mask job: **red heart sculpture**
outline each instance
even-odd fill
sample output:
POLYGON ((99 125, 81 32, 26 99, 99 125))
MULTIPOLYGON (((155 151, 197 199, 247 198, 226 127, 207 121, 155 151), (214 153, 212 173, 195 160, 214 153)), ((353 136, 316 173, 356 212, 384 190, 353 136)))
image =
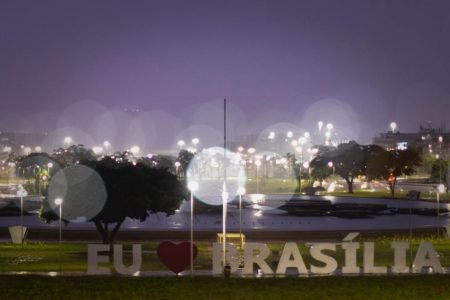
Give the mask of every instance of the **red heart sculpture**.
MULTIPOLYGON (((190 242, 182 242, 178 244, 168 241, 166 241, 159 244, 157 250, 157 254, 159 259, 165 266, 176 274, 177 274, 188 268, 190 265, 190 242)), ((195 260, 197 253, 197 248, 195 244, 193 246, 193 256, 195 260)))

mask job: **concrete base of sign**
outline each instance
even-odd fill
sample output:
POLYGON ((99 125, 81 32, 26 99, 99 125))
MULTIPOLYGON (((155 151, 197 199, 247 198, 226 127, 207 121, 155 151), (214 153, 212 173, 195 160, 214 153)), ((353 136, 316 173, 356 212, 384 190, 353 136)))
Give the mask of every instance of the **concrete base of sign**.
POLYGON ((8 227, 9 231, 12 241, 13 244, 21 244, 25 239, 27 232, 27 227, 21 226, 12 226, 8 227))

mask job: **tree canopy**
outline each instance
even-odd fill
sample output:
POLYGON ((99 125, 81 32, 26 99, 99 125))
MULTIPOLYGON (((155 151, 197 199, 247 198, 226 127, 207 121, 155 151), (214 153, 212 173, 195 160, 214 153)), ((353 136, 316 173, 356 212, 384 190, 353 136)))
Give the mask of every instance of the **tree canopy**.
POLYGON ((421 160, 419 155, 413 148, 408 148, 405 150, 392 150, 388 151, 383 149, 374 154, 367 164, 367 177, 370 179, 374 179, 378 178, 386 180, 387 183, 391 192, 391 196, 395 197, 395 188, 398 176, 407 175, 413 175, 421 164, 421 160))
MULTIPOLYGON (((163 212, 169 215, 174 213, 179 207, 186 195, 185 187, 180 183, 176 177, 166 169, 154 168, 141 162, 131 162, 127 160, 117 160, 108 156, 99 161, 94 160, 84 161, 83 164, 92 168, 99 174, 105 185, 107 196, 105 204, 103 208, 96 216, 89 220, 94 223, 104 243, 113 243, 116 234, 127 217, 133 219, 144 221, 152 213, 163 212)), ((41 218, 48 222, 59 219, 54 212, 41 209, 41 218)), ((43 208, 48 207, 48 203, 44 203, 43 208)))
MULTIPOLYGON (((353 194, 353 182, 356 177, 365 174, 365 164, 367 160, 368 152, 368 146, 363 146, 353 141, 352 142, 339 144, 336 149, 320 153, 311 161, 310 166, 314 169, 332 168, 334 173, 342 177, 346 182, 348 186, 348 192, 353 194)), ((317 170, 318 174, 323 172, 317 170)))

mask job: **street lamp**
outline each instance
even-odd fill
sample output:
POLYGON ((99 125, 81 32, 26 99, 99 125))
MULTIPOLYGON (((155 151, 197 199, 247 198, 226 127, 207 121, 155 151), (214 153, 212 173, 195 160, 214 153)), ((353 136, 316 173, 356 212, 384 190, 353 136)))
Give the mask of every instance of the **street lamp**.
POLYGON ((19 184, 19 188, 17 192, 17 196, 20 197, 21 215, 20 214, 21 226, 21 241, 22 247, 23 249, 24 240, 23 223, 23 198, 27 196, 27 192, 26 191, 21 184, 20 186, 19 184))
POLYGON ((71 137, 70 136, 66 136, 63 141, 65 142, 63 143, 67 146, 70 146, 71 145, 73 141, 71 137))
POLYGON ((198 138, 193 138, 191 141, 194 146, 194 148, 197 152, 197 146, 200 141, 198 138))
POLYGON ((397 123, 393 121, 393 122, 390 123, 390 128, 393 134, 394 133, 395 133, 397 129, 397 123))
POLYGON ((326 127, 328 131, 334 130, 333 129, 334 127, 332 123, 327 123, 326 127))
POLYGON ((239 227, 240 245, 241 249, 243 249, 242 240, 242 197, 246 192, 245 188, 243 187, 239 187, 237 193, 238 191, 239 199, 239 227))
POLYGON ((437 224, 437 231, 438 237, 440 234, 440 195, 441 193, 445 193, 446 188, 445 187, 443 184, 439 184, 437 188, 437 220, 436 218, 437 224))
POLYGON ((53 163, 51 162, 50 161, 47 165, 47 171, 50 176, 50 170, 53 166, 53 163))
POLYGON ((185 144, 184 140, 179 140, 177 143, 177 144, 180 148, 180 151, 182 149, 185 144))
POLYGON ((257 159, 255 162, 256 168, 256 173, 257 189, 257 194, 259 194, 259 175, 258 177, 259 168, 261 165, 261 160, 257 159))
MULTIPOLYGON (((299 171, 298 182, 299 180, 299 191, 301 194, 301 178, 302 172, 303 156, 303 147, 297 147, 296 150, 296 152, 300 154, 300 158, 299 171)), ((300 143, 303 144, 305 143, 300 143)))
POLYGON ((103 143, 104 148, 105 150, 105 154, 108 155, 108 150, 111 146, 111 143, 107 140, 106 139, 103 143))
POLYGON ((321 132, 323 126, 323 122, 321 120, 320 122, 319 120, 318 125, 319 132, 321 132))
POLYGON ((333 172, 333 176, 335 173, 335 167, 333 162, 331 161, 329 161, 328 164, 329 167, 332 168, 333 172))
POLYGON ((194 192, 198 190, 198 184, 196 181, 192 181, 188 183, 188 188, 190 191, 190 262, 191 274, 192 278, 194 274, 193 259, 194 261, 193 246, 193 220, 194 202, 194 198, 193 196, 194 192))
POLYGON ((442 184, 442 147, 443 137, 441 136, 438 137, 439 147, 439 174, 440 172, 439 184, 442 184))
POLYGON ((61 198, 56 198, 54 201, 55 205, 59 206, 59 242, 61 245, 62 235, 62 207, 63 199, 61 198))
POLYGON ((130 152, 135 156, 139 154, 140 151, 140 147, 136 145, 135 145, 130 148, 130 152))
POLYGON ((182 164, 178 161, 177 160, 174 164, 176 169, 176 175, 178 178, 178 172, 179 168, 181 165, 182 164))

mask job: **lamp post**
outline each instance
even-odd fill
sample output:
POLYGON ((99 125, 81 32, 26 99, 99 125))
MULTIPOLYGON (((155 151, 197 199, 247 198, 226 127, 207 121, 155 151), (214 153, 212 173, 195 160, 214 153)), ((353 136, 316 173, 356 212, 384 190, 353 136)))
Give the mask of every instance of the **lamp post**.
POLYGON ((179 177, 178 170, 179 172, 179 168, 181 165, 182 164, 178 161, 177 160, 174 164, 174 165, 176 169, 176 176, 179 177))
POLYGON ((442 182, 442 147, 443 137, 441 136, 438 137, 439 147, 439 176, 440 174, 439 183, 441 186, 442 182))
POLYGON ((194 146, 194 149, 198 150, 197 149, 197 145, 199 144, 200 140, 197 138, 193 138, 191 141, 191 142, 194 146))
POLYGON ((188 183, 188 188, 190 191, 190 264, 191 274, 192 278, 194 274, 194 269, 193 262, 194 258, 193 249, 193 219, 194 203, 194 199, 193 195, 194 193, 198 188, 198 183, 194 181, 188 183))
POLYGON ((21 241, 22 247, 23 249, 24 240, 23 223, 23 198, 27 196, 27 192, 26 191, 22 186, 23 185, 19 185, 19 189, 17 192, 17 196, 21 197, 20 198, 21 213, 20 217, 21 229, 21 241))
POLYGON ((393 134, 394 133, 395 133, 397 129, 397 123, 393 121, 393 122, 390 123, 390 128, 393 134))
POLYGON ((318 125, 319 134, 321 131, 324 123, 321 121, 319 121, 317 125, 318 125))
POLYGON ((331 161, 329 161, 328 164, 329 167, 332 168, 333 171, 333 175, 335 175, 335 167, 333 162, 331 161))
POLYGON ((56 198, 54 201, 55 205, 59 206, 59 242, 61 245, 62 235, 62 207, 63 199, 61 198, 56 198))
POLYGON ((137 156, 139 154, 141 149, 140 148, 138 145, 134 145, 130 148, 130 152, 135 156, 137 156))
POLYGON ((256 168, 256 176, 257 190, 257 194, 259 194, 259 174, 258 174, 260 166, 261 166, 261 160, 257 159, 255 162, 256 168))
POLYGON ((242 241, 242 197, 246 192, 245 188, 243 187, 239 187, 237 193, 238 191, 239 199, 239 229, 240 245, 241 249, 243 248, 242 241))
POLYGON ((50 176, 50 170, 53 166, 53 163, 51 162, 50 161, 47 165, 47 171, 50 176))
POLYGON ((68 148, 72 143, 73 141, 71 137, 70 136, 66 136, 63 141, 64 141, 64 143, 68 148))
POLYGON ((440 193, 444 193, 445 191, 445 187, 443 184, 439 184, 437 188, 437 210, 436 214, 437 232, 438 238, 440 234, 440 193))

